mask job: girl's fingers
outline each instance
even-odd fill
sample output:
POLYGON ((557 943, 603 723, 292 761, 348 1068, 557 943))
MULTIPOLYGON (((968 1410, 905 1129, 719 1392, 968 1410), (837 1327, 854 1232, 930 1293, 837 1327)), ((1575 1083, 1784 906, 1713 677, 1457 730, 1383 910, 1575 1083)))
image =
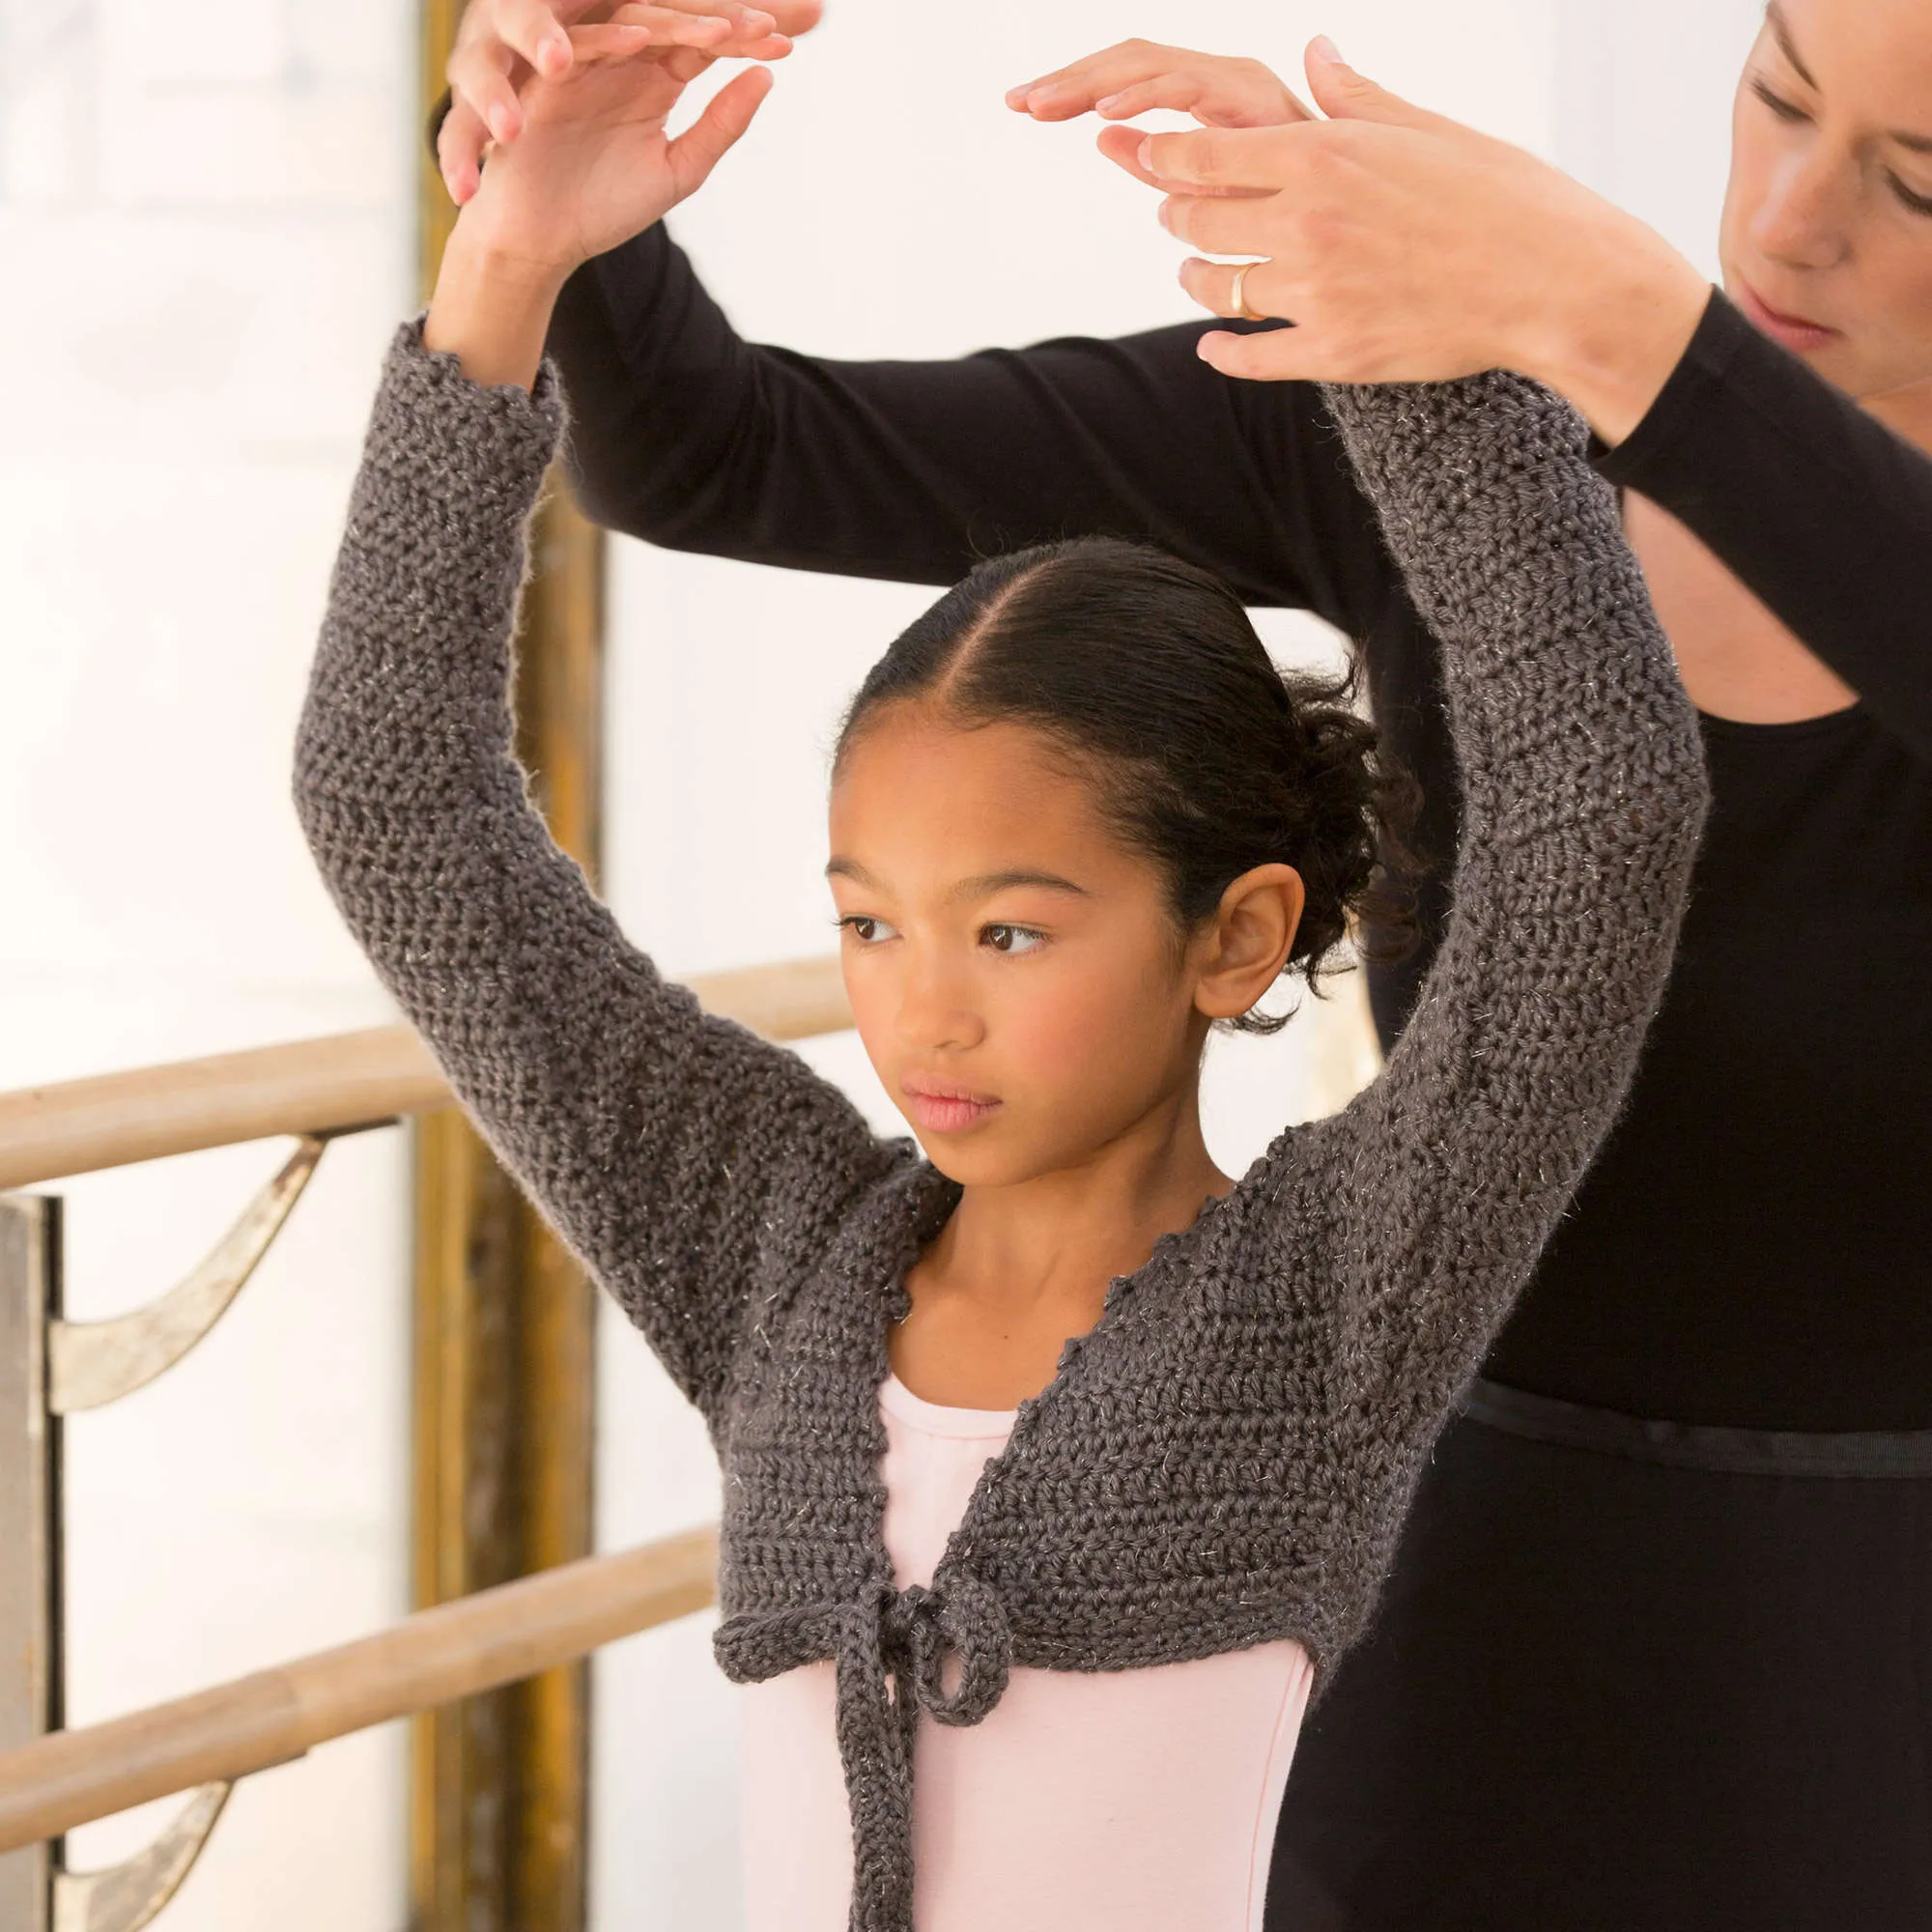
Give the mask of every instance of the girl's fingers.
POLYGON ((700 187, 726 152, 743 136, 775 82, 767 68, 754 65, 740 72, 713 98, 696 123, 668 147, 667 158, 681 200, 700 187))
POLYGON ((712 64, 714 56, 698 49, 687 47, 673 47, 661 57, 661 67, 682 85, 688 85, 705 71, 712 64))
POLYGON ((471 108, 493 140, 505 144, 515 139, 524 123, 517 94, 504 68, 505 49, 497 43, 494 48, 487 43, 461 43, 451 55, 446 71, 454 100, 471 108))
POLYGON ((465 18, 463 39, 484 47, 494 41, 524 58, 535 71, 553 78, 567 71, 571 63, 571 45, 562 18, 545 0, 485 0, 465 18))
POLYGON ((460 206, 472 199, 480 183, 481 157, 491 135, 479 115, 466 100, 456 98, 438 134, 438 160, 444 184, 453 200, 460 206))
POLYGON ((783 57, 791 51, 791 40, 778 29, 772 12, 748 8, 723 0, 679 0, 679 5, 631 4, 615 9, 607 24, 638 30, 656 47, 686 46, 698 48, 712 56, 770 60, 783 57))
POLYGON ((671 4, 655 4, 655 0, 634 0, 613 10, 609 17, 611 23, 644 25, 667 43, 710 45, 720 42, 760 40, 774 33, 778 25, 772 13, 740 4, 740 0, 671 0, 671 4))
POLYGON ((620 24, 615 21, 569 29, 569 36, 575 59, 581 64, 625 58, 641 52, 655 44, 650 29, 639 25, 620 24))
POLYGON ((776 33, 788 40, 810 31, 818 24, 823 13, 823 0, 770 0, 769 10, 776 18, 776 33))

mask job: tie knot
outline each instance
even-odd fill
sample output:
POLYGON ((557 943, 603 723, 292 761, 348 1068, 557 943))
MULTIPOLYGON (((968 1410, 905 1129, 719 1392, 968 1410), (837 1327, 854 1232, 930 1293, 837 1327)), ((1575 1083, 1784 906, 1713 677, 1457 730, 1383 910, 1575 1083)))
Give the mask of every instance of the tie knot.
POLYGON ((962 1573, 930 1589, 917 1586, 888 1594, 879 1612, 881 1660, 898 1682, 937 1722, 965 1726, 981 1721, 1007 1689, 1010 1660, 1010 1634, 1004 1610, 993 1591, 962 1573), (956 1680, 948 1688, 949 1662, 957 1662, 956 1680))

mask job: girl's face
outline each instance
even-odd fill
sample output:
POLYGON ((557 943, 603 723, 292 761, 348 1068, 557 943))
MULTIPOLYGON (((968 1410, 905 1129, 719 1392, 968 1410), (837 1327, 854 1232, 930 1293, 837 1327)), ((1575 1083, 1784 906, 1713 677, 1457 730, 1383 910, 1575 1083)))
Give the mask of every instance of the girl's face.
POLYGON ((1775 0, 1742 79, 1735 111, 1732 169, 1720 235, 1725 288, 1755 324, 1853 397, 1867 401, 1932 381, 1932 7, 1924 0, 1775 0))
POLYGON ((843 970, 857 1027, 875 1070, 936 1167, 960 1183, 1000 1186, 1080 1166, 1167 1104, 1190 1108, 1208 1018, 1197 1006, 1198 963, 1178 937, 1158 867, 1123 845, 1096 810, 1089 790, 1041 734, 1012 723, 962 730, 916 704, 894 703, 845 749, 831 792, 831 883, 842 929, 843 970))

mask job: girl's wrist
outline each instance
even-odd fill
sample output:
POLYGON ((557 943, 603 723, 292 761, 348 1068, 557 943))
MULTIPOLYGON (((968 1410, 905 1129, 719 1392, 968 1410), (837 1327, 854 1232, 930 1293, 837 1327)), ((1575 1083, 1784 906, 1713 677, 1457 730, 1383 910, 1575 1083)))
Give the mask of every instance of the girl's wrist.
POLYGON ((477 230, 467 234, 460 219, 445 248, 424 327, 424 346, 434 351, 456 353, 469 379, 481 384, 530 387, 535 382, 555 303, 571 269, 566 265, 543 262, 499 245, 477 230))

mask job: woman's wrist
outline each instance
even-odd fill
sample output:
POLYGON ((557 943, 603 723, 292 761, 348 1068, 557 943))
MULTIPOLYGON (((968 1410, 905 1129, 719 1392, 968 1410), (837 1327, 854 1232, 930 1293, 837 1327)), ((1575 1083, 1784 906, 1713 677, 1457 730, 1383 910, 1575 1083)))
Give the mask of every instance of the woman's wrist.
POLYGON ((468 233, 460 219, 445 248, 424 327, 424 344, 433 351, 457 354, 466 376, 478 384, 532 387, 539 370, 554 308, 571 270, 565 265, 539 261, 501 247, 479 231, 468 233))
POLYGON ((1647 413, 1687 351, 1711 298, 1711 283, 1651 229, 1631 217, 1621 216, 1593 239, 1585 260, 1554 263, 1550 302, 1524 312, 1526 348, 1517 367, 1561 393, 1578 410, 1604 442, 1613 446, 1630 437, 1647 413))

